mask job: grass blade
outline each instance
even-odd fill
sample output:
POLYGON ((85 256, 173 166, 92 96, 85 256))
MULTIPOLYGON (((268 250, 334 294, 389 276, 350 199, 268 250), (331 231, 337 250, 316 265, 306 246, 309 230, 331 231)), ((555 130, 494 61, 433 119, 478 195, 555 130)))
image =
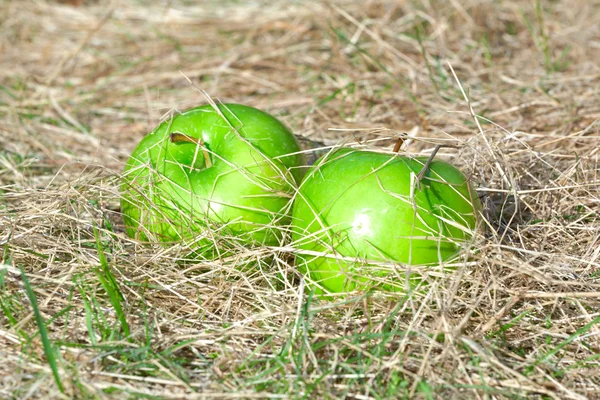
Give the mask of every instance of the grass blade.
POLYGON ((38 327, 47 360, 53 374, 55 382, 59 390, 64 394, 64 389, 59 374, 56 353, 48 334, 44 320, 40 312, 35 294, 25 272, 21 266, 19 266, 25 290, 31 304, 33 311, 36 323, 38 327))
POLYGON ((94 234, 101 268, 96 268, 94 272, 95 272, 98 278, 109 297, 109 300, 115 311, 122 328, 125 336, 130 336, 130 331, 129 327, 122 303, 124 302, 124 298, 114 277, 108 264, 104 250, 104 246, 101 241, 97 227, 94 224, 94 234))
POLYGON ((551 357, 557 353, 563 348, 588 331, 596 324, 600 323, 600 315, 587 324, 579 329, 574 333, 566 339, 560 343, 553 349, 548 352, 540 358, 533 364, 534 366, 546 361, 551 357))

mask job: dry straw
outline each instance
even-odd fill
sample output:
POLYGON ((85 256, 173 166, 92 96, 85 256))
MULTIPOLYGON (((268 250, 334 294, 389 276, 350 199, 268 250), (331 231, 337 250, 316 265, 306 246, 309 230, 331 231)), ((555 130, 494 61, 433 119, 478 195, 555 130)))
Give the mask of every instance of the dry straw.
POLYGON ((160 398, 454 398, 598 398, 600 390, 598 323, 600 319, 600 169, 599 165, 600 5, 597 1, 438 1, 226 2, 54 1, 0 1, 0 358, 0 397, 29 398, 156 396, 160 398), (457 146, 441 148, 437 156, 454 163, 472 177, 485 204, 488 230, 473 243, 475 251, 423 293, 407 296, 361 293, 323 303, 312 298, 294 267, 292 245, 238 249, 220 260, 182 265, 183 246, 144 245, 125 237, 119 210, 119 183, 125 160, 140 139, 166 115, 207 101, 195 85, 220 102, 234 101, 264 109, 283 119, 295 132, 314 161, 313 147, 320 147, 321 155, 340 143, 390 151, 398 137, 406 132, 405 151, 428 156, 440 142, 457 146), (256 266, 249 272, 238 268, 245 263, 256 266))

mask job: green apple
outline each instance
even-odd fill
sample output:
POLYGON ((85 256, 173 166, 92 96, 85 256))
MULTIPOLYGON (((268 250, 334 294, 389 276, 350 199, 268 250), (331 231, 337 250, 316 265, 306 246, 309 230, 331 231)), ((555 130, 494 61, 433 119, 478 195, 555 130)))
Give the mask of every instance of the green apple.
POLYGON ((478 225, 481 204, 473 188, 462 172, 450 164, 435 159, 427 166, 428 157, 415 157, 346 148, 342 148, 320 158, 311 168, 300 185, 293 207, 292 236, 294 246, 298 249, 296 264, 300 271, 309 275, 318 293, 339 293, 359 289, 378 288, 388 291, 404 291, 415 286, 423 278, 418 269, 406 266, 429 266, 428 270, 434 269, 458 254, 462 246, 471 239, 478 225), (416 179, 423 169, 422 179, 416 179))
POLYGON ((178 114, 160 124, 154 131, 144 137, 133 152, 125 167, 121 188, 122 195, 121 206, 127 233, 130 237, 145 241, 182 242, 192 248, 195 257, 214 258, 233 246, 276 245, 280 243, 282 228, 290 222, 291 201, 296 187, 303 175, 304 158, 292 133, 276 118, 255 108, 237 104, 221 104, 217 106, 208 105, 197 107, 178 114))

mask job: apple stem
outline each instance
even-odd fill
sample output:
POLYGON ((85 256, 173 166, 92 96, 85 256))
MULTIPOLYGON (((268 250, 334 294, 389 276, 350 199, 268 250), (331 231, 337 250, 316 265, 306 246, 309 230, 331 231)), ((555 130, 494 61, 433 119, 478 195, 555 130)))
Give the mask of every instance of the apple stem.
POLYGON ((421 181, 424 177, 429 167, 437 153, 441 147, 444 147, 444 145, 437 144, 434 148, 430 156, 417 176, 416 181, 418 189, 421 190, 421 181))
POLYGON ((395 144, 394 149, 393 147, 393 152, 398 153, 405 141, 406 134, 401 134, 403 135, 399 137, 395 144))
POLYGON ((404 138, 400 137, 395 144, 394 149, 393 147, 393 152, 398 153, 404 142, 404 138))
POLYGON ((175 133, 171 133, 170 138, 171 142, 176 143, 182 143, 182 142, 195 144, 201 147, 206 167, 206 168, 210 168, 212 165, 209 154, 203 140, 186 135, 178 132, 173 132, 175 133))

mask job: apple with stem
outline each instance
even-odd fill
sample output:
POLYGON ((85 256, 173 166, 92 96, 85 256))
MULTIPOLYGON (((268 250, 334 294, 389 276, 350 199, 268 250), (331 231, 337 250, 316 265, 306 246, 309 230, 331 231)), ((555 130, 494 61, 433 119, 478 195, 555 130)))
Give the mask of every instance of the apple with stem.
MULTIPOLYGON (((478 226, 481 204, 473 187, 463 173, 449 163, 434 158, 437 148, 431 157, 407 157, 394 152, 387 153, 348 148, 335 150, 322 157, 312 166, 299 187, 293 207, 292 236, 293 244, 297 249, 296 264, 300 271, 309 277, 318 294, 347 292, 357 289, 379 288, 388 291, 409 291, 421 282, 424 273, 438 271, 444 263, 460 253, 461 248, 471 240, 478 226)), ((397 151, 402 143, 402 138, 393 150, 397 151)))
POLYGON ((127 162, 121 184, 121 206, 127 233, 130 237, 145 241, 174 243, 181 242, 193 249, 193 256, 211 259, 226 253, 235 246, 278 245, 282 237, 282 230, 290 221, 291 201, 297 184, 303 176, 304 158, 292 133, 277 118, 255 108, 237 104, 219 104, 196 107, 171 117, 142 139, 127 162))

